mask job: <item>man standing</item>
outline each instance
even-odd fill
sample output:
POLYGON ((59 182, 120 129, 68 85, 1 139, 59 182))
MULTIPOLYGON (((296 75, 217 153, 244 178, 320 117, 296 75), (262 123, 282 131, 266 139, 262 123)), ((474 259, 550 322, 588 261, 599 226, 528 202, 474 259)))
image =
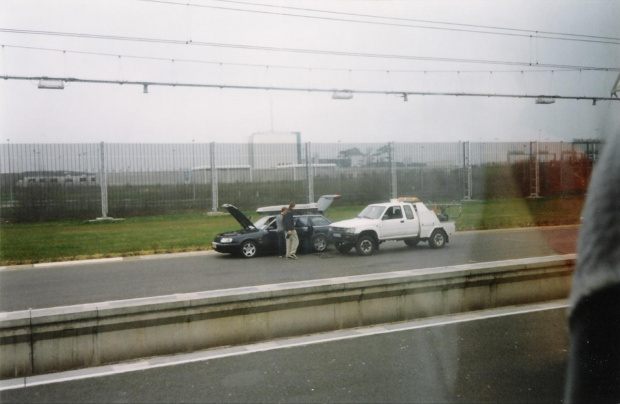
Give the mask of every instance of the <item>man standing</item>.
POLYGON ((295 206, 295 203, 291 203, 283 219, 283 223, 286 234, 286 258, 291 259, 297 259, 296 252, 299 242, 297 233, 294 227, 293 210, 295 206))
POLYGON ((276 218, 276 230, 278 242, 278 254, 280 258, 283 258, 286 252, 286 243, 284 227, 283 223, 283 219, 287 211, 287 207, 282 207, 281 212, 276 218))

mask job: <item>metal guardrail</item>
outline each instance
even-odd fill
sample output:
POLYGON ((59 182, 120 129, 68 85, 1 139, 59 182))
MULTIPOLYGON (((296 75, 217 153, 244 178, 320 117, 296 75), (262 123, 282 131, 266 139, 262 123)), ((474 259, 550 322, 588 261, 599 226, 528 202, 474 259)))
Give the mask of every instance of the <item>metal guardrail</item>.
POLYGON ((4 313, 0 313, 0 378, 6 379, 106 364, 144 357, 182 353, 223 346, 271 340, 278 338, 442 315, 568 298, 576 257, 575 253, 570 255, 543 257, 374 274, 183 294, 4 313))

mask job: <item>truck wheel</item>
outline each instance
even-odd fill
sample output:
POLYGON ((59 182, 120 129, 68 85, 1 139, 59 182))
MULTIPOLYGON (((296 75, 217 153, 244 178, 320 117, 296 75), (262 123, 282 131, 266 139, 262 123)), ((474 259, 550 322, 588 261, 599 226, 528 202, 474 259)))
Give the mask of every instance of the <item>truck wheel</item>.
POLYGON ((446 237, 445 233, 441 230, 434 230, 429 239, 429 243, 430 247, 435 249, 442 248, 445 246, 446 241, 446 237))
POLYGON ((411 237, 413 238, 408 238, 404 240, 405 244, 410 247, 414 247, 419 243, 420 239, 419 237, 411 237))
POLYGON ((362 235, 357 241, 356 246, 355 244, 356 250, 358 255, 363 256, 368 256, 372 255, 375 250, 375 241, 371 236, 367 235, 362 235))
POLYGON ((258 251, 256 244, 252 241, 247 241, 242 244, 242 245, 240 250, 241 254, 244 258, 252 258, 256 256, 258 251))
POLYGON ((349 252, 352 248, 353 247, 351 244, 337 243, 335 246, 338 251, 343 254, 345 254, 349 252))
POLYGON ((313 238, 313 250, 316 252, 324 252, 327 247, 327 241, 325 236, 323 235, 318 235, 313 238))

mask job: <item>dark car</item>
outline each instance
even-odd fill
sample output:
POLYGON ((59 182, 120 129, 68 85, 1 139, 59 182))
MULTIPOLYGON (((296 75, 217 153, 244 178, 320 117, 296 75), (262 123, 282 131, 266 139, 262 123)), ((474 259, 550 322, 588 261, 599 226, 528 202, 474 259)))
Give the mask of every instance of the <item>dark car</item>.
MULTIPOLYGON (((222 206, 239 222, 244 229, 218 234, 212 242, 212 247, 216 252, 237 254, 250 259, 258 254, 276 253, 278 249, 278 244, 276 228, 276 219, 282 205, 260 208, 256 211, 265 215, 255 222, 253 222, 233 205, 227 204, 222 206)), ((324 252, 328 245, 327 235, 331 221, 322 214, 339 195, 327 195, 321 197, 317 203, 297 205, 294 211, 294 221, 299 240, 299 249, 304 252, 324 252)))

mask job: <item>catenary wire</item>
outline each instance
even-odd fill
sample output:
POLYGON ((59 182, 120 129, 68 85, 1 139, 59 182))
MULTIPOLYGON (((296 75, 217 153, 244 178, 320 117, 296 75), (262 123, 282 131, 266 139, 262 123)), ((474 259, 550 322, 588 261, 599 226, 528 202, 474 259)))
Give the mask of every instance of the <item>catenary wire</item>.
POLYGON ((536 67, 559 68, 582 70, 620 71, 620 68, 553 64, 549 64, 494 60, 432 57, 388 54, 379 54, 355 52, 332 51, 326 50, 295 48, 274 47, 251 45, 218 43, 212 42, 190 41, 156 38, 77 33, 50 31, 27 30, 6 28, 0 28, 0 32, 19 34, 72 37, 93 39, 156 43, 182 45, 202 46, 249 50, 258 50, 262 51, 313 54, 332 56, 355 57, 389 59, 412 60, 479 64, 536 67))
POLYGON ((206 88, 221 89, 246 90, 268 90, 270 91, 324 93, 344 92, 352 94, 383 95, 390 95, 404 97, 409 95, 416 96, 441 96, 503 98, 521 98, 530 99, 547 98, 556 100, 591 100, 595 104, 596 101, 620 101, 620 98, 593 96, 566 96, 537 94, 539 95, 521 94, 487 93, 443 92, 432 92, 410 91, 406 90, 398 91, 362 90, 346 90, 330 88, 277 87, 275 86, 257 86, 241 85, 219 84, 195 83, 171 82, 109 80, 95 79, 86 79, 67 77, 25 76, 0 76, 1 79, 7 80, 46 81, 59 81, 70 83, 111 84, 149 86, 182 87, 206 88))
MULTIPOLYGON (((302 66, 257 64, 247 63, 226 62, 172 57, 141 56, 135 55, 112 53, 85 51, 68 50, 64 49, 27 46, 0 44, 4 48, 10 48, 40 51, 59 52, 70 54, 75 54, 97 56, 132 59, 163 61, 171 61, 189 63, 208 64, 224 66, 238 66, 264 68, 272 68, 323 71, 336 71, 356 73, 357 72, 372 72, 383 73, 387 72, 396 73, 483 73, 538 73, 561 72, 574 72, 587 69, 562 68, 554 69, 540 69, 524 71, 520 69, 516 70, 466 70, 462 69, 458 70, 409 69, 373 69, 316 67, 302 66)), ((604 70, 592 70, 596 72, 607 72, 604 70)))
POLYGON ((477 28, 491 29, 513 31, 534 34, 560 35, 599 39, 615 40, 620 41, 620 38, 599 36, 557 32, 532 30, 494 26, 489 26, 481 25, 446 22, 430 20, 423 20, 398 17, 388 17, 365 14, 340 12, 325 10, 304 8, 276 5, 270 5, 255 3, 249 3, 240 1, 228 0, 212 0, 212 1, 250 5, 269 7, 274 8, 293 9, 323 13, 337 14, 364 17, 402 21, 419 22, 423 23, 449 25, 454 26, 461 26, 477 28))
MULTIPOLYGON (((137 0, 143 2, 158 3, 172 5, 186 6, 244 12, 261 14, 303 18, 331 21, 378 25, 411 28, 471 33, 529 38, 533 36, 539 39, 569 41, 586 42, 616 45, 620 45, 620 38, 616 38, 598 37, 574 34, 555 33, 540 31, 531 31, 496 27, 492 28, 488 27, 463 24, 453 24, 455 25, 476 27, 488 29, 505 30, 523 32, 528 33, 482 31, 471 29, 424 26, 405 24, 389 23, 373 21, 367 21, 330 17, 323 17, 257 10, 239 9, 237 8, 187 3, 178 3, 170 1, 160 0, 137 0), (548 36, 551 35, 573 35, 573 37, 567 38, 548 36)), ((392 18, 349 13, 334 13, 337 14, 345 14, 353 16, 361 16, 371 18, 392 18)), ((436 24, 440 24, 440 22, 432 22, 436 24)))

